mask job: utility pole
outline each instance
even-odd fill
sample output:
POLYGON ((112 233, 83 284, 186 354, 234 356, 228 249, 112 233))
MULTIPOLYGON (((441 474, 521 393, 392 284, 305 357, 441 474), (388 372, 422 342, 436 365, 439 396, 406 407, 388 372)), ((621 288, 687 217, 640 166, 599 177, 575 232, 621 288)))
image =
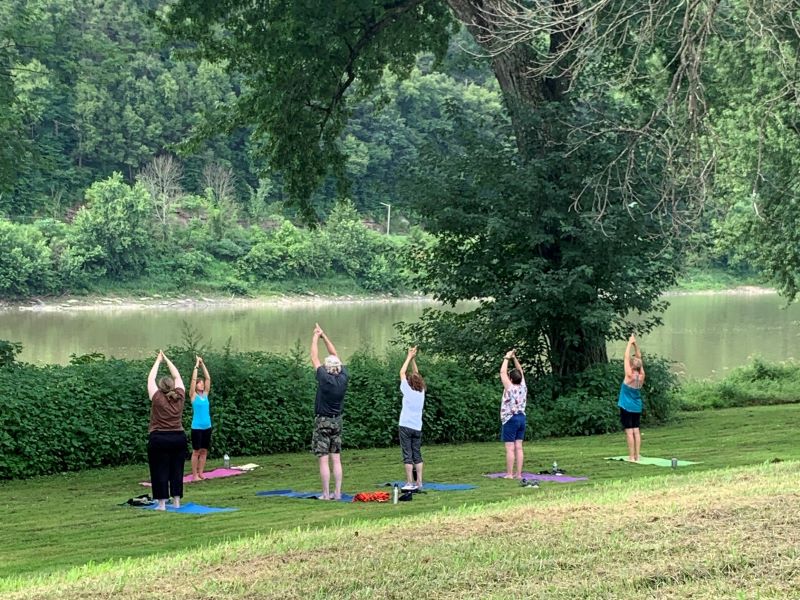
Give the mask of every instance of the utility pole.
POLYGON ((387 207, 387 222, 386 235, 389 235, 390 231, 391 209, 391 205, 383 202, 379 203, 387 207))

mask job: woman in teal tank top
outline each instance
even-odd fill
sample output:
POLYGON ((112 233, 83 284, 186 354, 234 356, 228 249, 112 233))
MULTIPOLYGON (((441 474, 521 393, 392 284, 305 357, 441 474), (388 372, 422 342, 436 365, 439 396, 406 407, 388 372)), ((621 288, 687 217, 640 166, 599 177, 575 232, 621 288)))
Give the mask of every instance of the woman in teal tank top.
POLYGON ((629 339, 624 358, 625 377, 621 385, 618 400, 621 422, 625 431, 628 450, 628 459, 635 462, 639 460, 641 443, 640 426, 642 407, 641 388, 645 379, 645 373, 639 347, 633 334, 629 339), (632 357, 631 350, 636 351, 632 357))
POLYGON ((190 397, 193 413, 191 432, 192 445, 193 451, 191 459, 193 480, 201 480, 205 479, 203 475, 211 439, 212 425, 210 415, 210 407, 208 397, 211 386, 211 378, 202 358, 198 356, 192 375, 190 386, 190 397), (205 379, 197 379, 197 371, 201 365, 205 379))

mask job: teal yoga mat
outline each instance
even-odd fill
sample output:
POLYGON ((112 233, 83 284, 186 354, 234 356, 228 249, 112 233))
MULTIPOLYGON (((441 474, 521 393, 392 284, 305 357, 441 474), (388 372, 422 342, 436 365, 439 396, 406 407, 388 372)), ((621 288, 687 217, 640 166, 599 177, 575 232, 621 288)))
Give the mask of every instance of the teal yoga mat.
MULTIPOLYGON (((671 467, 671 459, 646 457, 640 457, 639 461, 630 461, 627 456, 619 456, 615 457, 607 457, 606 460, 614 460, 618 461, 631 462, 634 464, 640 464, 664 467, 671 467)), ((700 464, 698 462, 678 460, 677 466, 687 466, 696 464, 700 464)))

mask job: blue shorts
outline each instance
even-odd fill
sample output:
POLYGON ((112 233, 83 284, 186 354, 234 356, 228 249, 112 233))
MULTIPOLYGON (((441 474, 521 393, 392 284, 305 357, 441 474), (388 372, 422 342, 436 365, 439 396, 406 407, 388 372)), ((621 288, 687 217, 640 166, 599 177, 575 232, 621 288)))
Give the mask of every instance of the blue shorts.
POLYGON ((523 440, 524 438, 526 426, 526 417, 524 413, 517 413, 510 418, 506 423, 502 425, 502 434, 501 432, 502 441, 508 443, 512 443, 519 440, 523 440))

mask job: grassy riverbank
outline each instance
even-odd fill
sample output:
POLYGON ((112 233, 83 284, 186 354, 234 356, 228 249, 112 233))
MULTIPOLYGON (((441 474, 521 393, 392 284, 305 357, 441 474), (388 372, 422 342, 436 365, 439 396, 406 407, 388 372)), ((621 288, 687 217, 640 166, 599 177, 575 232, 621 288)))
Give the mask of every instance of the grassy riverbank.
MULTIPOLYGON (((800 537, 800 512, 785 509, 797 499, 785 482, 800 475, 798 462, 682 475, 668 475, 602 485, 577 491, 508 500, 493 506, 466 505, 425 515, 341 524, 321 530, 303 529, 254 535, 185 552, 108 565, 95 564, 54 577, 3 583, 9 598, 148 598, 152 597, 236 599, 245 598, 585 598, 707 598, 794 597, 800 590, 800 579, 796 567, 800 537)), ((395 507, 377 507, 396 514, 395 507)))
MULTIPOLYGON (((554 594, 581 595, 591 583, 605 596, 661 589, 695 591, 703 595, 748 581, 746 590, 758 589, 776 575, 784 542, 797 545, 787 525, 785 482, 798 477, 796 462, 730 473, 727 468, 800 460, 793 423, 800 417, 800 406, 786 405, 685 413, 672 425, 644 431, 644 454, 703 461, 674 473, 667 469, 606 461, 602 458, 625 452, 621 434, 549 440, 527 444, 526 464, 530 470, 544 468, 555 460, 571 474, 589 476, 585 484, 545 484, 538 490, 520 488, 515 482, 485 479, 481 474, 502 469, 503 457, 500 443, 425 447, 426 475, 431 481, 473 483, 479 488, 466 492, 428 493, 402 505, 356 505, 255 497, 256 490, 286 488, 313 491, 318 485, 314 459, 309 453, 237 458, 262 464, 260 471, 238 477, 188 486, 186 500, 209 505, 238 507, 238 512, 200 517, 152 513, 115 505, 144 491, 136 482, 148 475, 144 465, 8 482, 0 485, 3 526, 0 532, 0 578, 0 592, 16 592, 22 597, 146 597, 172 577, 182 584, 167 588, 178 597, 295 597, 289 583, 300 574, 308 579, 304 597, 357 594, 356 590, 374 589, 382 598, 411 591, 426 598, 447 595, 474 597, 532 595, 537 579, 554 594), (419 577, 403 577, 400 567, 412 554, 424 558, 419 577), (636 574, 615 566, 632 563, 642 570, 636 574), (499 570, 515 572, 513 580, 495 577, 499 570), (780 527, 785 537, 773 541, 771 527, 780 527), (144 558, 133 562, 100 564, 129 557, 144 558), (775 564, 752 580, 769 558, 775 564), (449 575, 463 570, 465 580, 460 583, 449 575), (597 578, 575 577, 577 572, 597 573, 597 578), (715 538, 726 542, 708 553, 715 538), (329 548, 343 544, 347 548, 338 554, 329 548), (475 584, 458 594, 467 580, 475 584), (632 559, 643 551, 647 560, 632 559)), ((398 449, 345 451, 346 492, 375 490, 380 482, 401 476, 398 449)))
MULTIPOLYGON (((87 283, 82 289, 66 294, 8 298, 0 298, 0 307, 29 307, 58 309, 112 306, 148 306, 155 305, 178 306, 187 304, 242 305, 278 302, 290 302, 356 300, 363 301, 415 297, 423 297, 408 286, 399 285, 382 291, 367 288, 356 278, 345 274, 332 272, 323 277, 294 276, 272 281, 264 279, 256 283, 245 283, 238 278, 231 265, 210 257, 203 276, 188 277, 167 271, 127 278, 123 280, 100 279, 87 283)), ((666 294, 741 293, 772 292, 756 274, 744 274, 717 269, 689 269, 666 294)))
POLYGON ((701 269, 690 268, 685 271, 678 280, 677 285, 672 288, 672 292, 705 292, 734 290, 738 288, 753 289, 764 289, 766 285, 763 278, 755 273, 743 273, 718 269, 701 269))

